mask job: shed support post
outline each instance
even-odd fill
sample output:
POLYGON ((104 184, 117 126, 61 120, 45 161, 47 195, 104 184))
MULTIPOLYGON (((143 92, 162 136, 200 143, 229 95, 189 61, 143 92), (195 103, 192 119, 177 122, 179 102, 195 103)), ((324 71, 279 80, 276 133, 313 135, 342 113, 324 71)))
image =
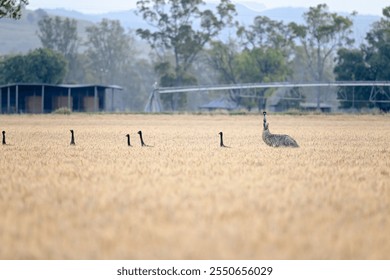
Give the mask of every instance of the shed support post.
POLYGON ((112 88, 111 91, 111 111, 114 112, 114 88, 112 88))
POLYGON ((7 113, 10 114, 10 87, 8 87, 7 96, 7 113))
POLYGON ((97 86, 95 86, 94 89, 94 111, 97 112, 98 110, 98 93, 97 86))
POLYGON ((16 85, 15 100, 15 112, 18 113, 19 109, 18 111, 18 107, 19 103, 18 105, 19 95, 19 87, 20 86, 16 85))
POLYGON ((44 113, 44 100, 45 94, 44 85, 42 85, 41 94, 42 98, 41 105, 41 110, 42 112, 40 113, 44 113))
POLYGON ((68 97, 67 101, 68 103, 67 102, 68 106, 68 109, 71 111, 72 110, 71 105, 71 88, 68 88, 68 95, 67 99, 68 97))

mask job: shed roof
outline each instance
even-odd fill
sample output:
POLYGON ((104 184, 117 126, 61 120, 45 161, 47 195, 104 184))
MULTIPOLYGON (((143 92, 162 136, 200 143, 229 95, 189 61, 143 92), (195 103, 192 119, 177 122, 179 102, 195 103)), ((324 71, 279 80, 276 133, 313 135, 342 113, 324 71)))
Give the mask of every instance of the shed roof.
MULTIPOLYGON (((313 103, 307 102, 303 102, 305 103, 300 103, 300 107, 305 108, 317 108, 317 103, 311 102, 313 103)), ((320 103, 320 108, 332 108, 332 105, 327 103, 320 103)))
POLYGON ((95 87, 108 89, 123 90, 123 87, 121 87, 117 85, 110 85, 90 84, 58 84, 38 83, 12 83, 10 84, 0 85, 0 88, 4 88, 16 86, 46 86, 50 87, 67 88, 80 88, 95 87))
POLYGON ((216 99, 206 104, 200 106, 201 109, 221 109, 232 110, 237 108, 238 107, 237 103, 225 97, 220 97, 222 98, 216 99))

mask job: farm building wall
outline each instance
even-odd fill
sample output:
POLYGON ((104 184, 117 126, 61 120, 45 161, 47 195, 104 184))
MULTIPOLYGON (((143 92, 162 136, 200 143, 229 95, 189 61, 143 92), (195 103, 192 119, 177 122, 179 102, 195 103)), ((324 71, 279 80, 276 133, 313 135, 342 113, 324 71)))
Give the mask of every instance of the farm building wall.
MULTIPOLYGON (((14 84, 9 85, 0 86, 0 113, 31 113, 35 114, 46 113, 50 113, 60 108, 69 108, 73 111, 78 112, 85 112, 108 111, 112 109, 106 106, 108 100, 107 95, 114 95, 114 85, 111 87, 112 93, 106 93, 106 89, 110 86, 92 85, 59 85, 37 84, 14 84)), ((115 89, 122 89, 119 87, 115 87, 115 89)))

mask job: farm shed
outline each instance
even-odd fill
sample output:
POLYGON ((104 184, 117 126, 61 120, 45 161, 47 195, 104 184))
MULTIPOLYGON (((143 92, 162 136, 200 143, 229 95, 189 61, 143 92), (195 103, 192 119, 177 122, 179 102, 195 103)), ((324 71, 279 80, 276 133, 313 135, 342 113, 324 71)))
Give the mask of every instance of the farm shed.
POLYGON ((1 104, 0 109, 0 113, 31 113, 35 114, 46 113, 50 113, 60 108, 68 108, 75 112, 88 112, 113 111, 113 101, 115 92, 123 88, 113 85, 60 84, 58 85, 33 83, 17 83, 15 84, 9 84, 0 86, 0 98, 1 104))
POLYGON ((221 97, 221 98, 214 100, 206 104, 200 106, 199 108, 202 109, 206 109, 210 111, 215 110, 229 110, 227 111, 233 110, 238 108, 238 105, 234 101, 229 99, 225 97, 221 97))
MULTIPOLYGON (((305 111, 316 111, 317 109, 317 103, 312 102, 314 103, 304 102, 306 103, 300 103, 300 108, 305 111)), ((324 103, 320 103, 320 108, 321 112, 326 112, 328 113, 332 111, 332 105, 330 104, 324 103)))

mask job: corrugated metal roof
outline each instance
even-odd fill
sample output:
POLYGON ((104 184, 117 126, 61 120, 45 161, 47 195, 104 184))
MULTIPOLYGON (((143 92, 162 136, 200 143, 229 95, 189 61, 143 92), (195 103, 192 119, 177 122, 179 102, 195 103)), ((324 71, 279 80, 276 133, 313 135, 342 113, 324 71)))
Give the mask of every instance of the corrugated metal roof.
POLYGON ((221 97, 221 98, 214 100, 208 103, 201 106, 199 107, 202 109, 221 109, 232 110, 238 108, 237 103, 225 97, 221 97))
POLYGON ((96 87, 108 89, 123 90, 123 87, 121 87, 117 85, 110 85, 90 84, 56 84, 38 83, 11 83, 13 84, 0 85, 0 88, 4 88, 16 86, 47 86, 51 87, 70 88, 77 88, 96 87))

